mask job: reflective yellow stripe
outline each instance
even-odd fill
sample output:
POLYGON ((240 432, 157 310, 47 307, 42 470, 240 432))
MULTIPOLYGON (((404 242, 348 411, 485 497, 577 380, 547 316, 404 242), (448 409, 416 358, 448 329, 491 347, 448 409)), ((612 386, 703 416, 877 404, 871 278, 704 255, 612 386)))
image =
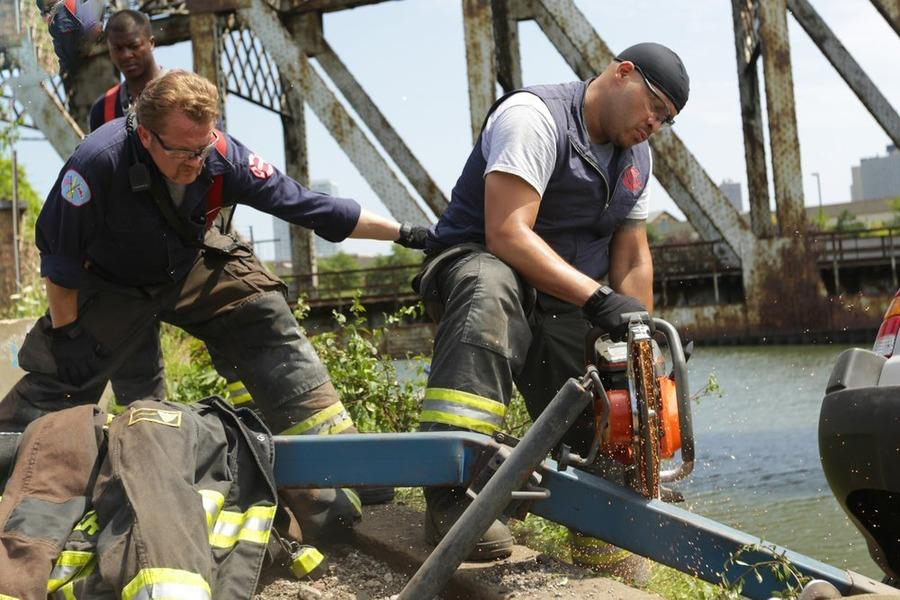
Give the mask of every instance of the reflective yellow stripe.
POLYGON ((506 412, 506 407, 503 403, 487 398, 473 394, 457 390, 441 388, 427 388, 425 394, 425 400, 438 400, 467 406, 491 413, 503 418, 506 412))
POLYGON ((280 435, 312 435, 317 434, 324 435, 335 434, 345 430, 353 426, 352 419, 341 402, 337 402, 306 419, 281 432, 280 435))
POLYGON ((203 507, 206 517, 208 532, 212 532, 214 523, 215 523, 224 504, 224 496, 220 493, 216 491, 203 489, 198 491, 201 497, 203 507))
POLYGON ((357 493, 353 489, 347 488, 341 488, 341 489, 354 507, 355 510, 360 517, 362 516, 362 506, 361 501, 357 493))
POLYGON ((470 430, 490 435, 499 430, 499 426, 474 419, 443 412, 435 411, 422 411, 419 416, 419 422, 425 422, 440 423, 464 428, 470 430))
POLYGON ((488 434, 499 430, 502 424, 506 409, 503 403, 487 398, 466 392, 442 388, 428 388, 425 393, 425 397, 419 417, 419 422, 430 422, 446 424, 488 434))
POLYGON ((17 598, 12 596, 1 594, 0 595, 0 600, 20 600, 17 598))
POLYGON ((318 567, 324 560, 324 556, 315 548, 311 546, 302 546, 300 550, 292 555, 290 569, 293 574, 298 578, 304 577, 318 567))
POLYGON ((87 575, 87 573, 81 573, 84 567, 90 562, 94 555, 94 552, 76 551, 62 551, 55 563, 48 579, 47 590, 48 594, 56 591, 67 583, 73 580, 87 575))
POLYGON ((209 536, 209 542, 211 546, 222 548, 229 548, 233 546, 239 541, 245 541, 262 544, 267 544, 276 510, 275 506, 254 506, 243 513, 221 510, 209 536))
POLYGON ((246 389, 245 385, 239 380, 227 384, 227 388, 229 391, 229 400, 233 406, 236 406, 247 403, 252 401, 252 396, 246 389))
POLYGON ((607 566, 625 560, 632 554, 628 551, 621 549, 601 539, 571 531, 569 542, 573 561, 581 565, 598 566, 607 566))
POLYGON ((211 600, 211 593, 209 585, 199 574, 181 570, 165 568, 148 568, 140 571, 122 590, 122 600, 148 600, 155 599, 178 600, 211 600))

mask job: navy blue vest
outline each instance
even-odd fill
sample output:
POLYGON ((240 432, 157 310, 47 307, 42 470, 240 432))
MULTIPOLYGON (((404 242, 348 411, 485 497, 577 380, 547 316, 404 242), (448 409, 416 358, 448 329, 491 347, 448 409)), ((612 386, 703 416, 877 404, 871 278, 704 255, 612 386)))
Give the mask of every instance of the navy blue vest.
MULTIPOLYGON (((613 169, 615 180, 611 193, 606 166, 593 151, 582 115, 584 97, 589 81, 552 85, 533 86, 522 90, 537 95, 548 107, 556 125, 558 135, 555 167, 543 196, 533 230, 567 262, 594 279, 602 278, 609 269, 608 246, 614 231, 630 212, 647 184, 650 176, 649 143, 644 142, 621 151, 613 169)), ((484 173, 486 165, 480 135, 452 192, 450 204, 433 227, 428 242, 428 253, 434 253, 460 243, 471 242, 484 244, 484 173)), ((488 116, 507 98, 508 94, 493 104, 488 116)))

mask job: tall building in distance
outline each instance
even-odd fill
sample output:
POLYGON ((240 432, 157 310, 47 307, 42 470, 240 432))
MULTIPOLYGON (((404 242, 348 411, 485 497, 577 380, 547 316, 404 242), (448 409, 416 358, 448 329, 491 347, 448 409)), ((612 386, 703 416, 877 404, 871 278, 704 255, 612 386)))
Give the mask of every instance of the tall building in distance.
POLYGON ((853 202, 867 200, 886 199, 900 197, 900 152, 894 144, 886 146, 887 155, 860 159, 860 165, 851 167, 852 182, 851 187, 851 198, 853 202))
MULTIPOLYGON (((273 216, 273 233, 276 262, 291 262, 292 258, 291 253, 290 225, 285 221, 273 216)), ((341 251, 340 244, 327 241, 318 236, 314 236, 315 253, 317 257, 322 258, 335 255, 341 251)), ((334 196, 338 195, 337 186, 329 180, 313 180, 310 189, 313 191, 334 196)))
POLYGON ((725 179, 718 187, 739 213, 743 210, 742 201, 742 187, 740 183, 732 181, 729 179, 725 179))

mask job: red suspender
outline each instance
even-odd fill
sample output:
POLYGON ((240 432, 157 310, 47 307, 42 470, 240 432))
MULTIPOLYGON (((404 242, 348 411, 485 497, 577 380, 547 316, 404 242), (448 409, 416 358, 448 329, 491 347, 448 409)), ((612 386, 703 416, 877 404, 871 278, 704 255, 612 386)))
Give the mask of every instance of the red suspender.
MULTIPOLYGON (((206 214, 205 229, 208 230, 212 225, 217 216, 222 205, 223 189, 223 174, 213 175, 213 180, 207 194, 206 203, 206 214)), ((227 158, 227 139, 224 133, 218 130, 215 130, 218 140, 216 144, 216 150, 223 158, 227 158)))
POLYGON ((117 84, 106 92, 104 99, 103 122, 106 123, 112 120, 116 117, 116 101, 122 84, 117 84))
POLYGON ((76 0, 64 0, 64 4, 65 6, 74 17, 76 14, 77 7, 76 6, 76 0))

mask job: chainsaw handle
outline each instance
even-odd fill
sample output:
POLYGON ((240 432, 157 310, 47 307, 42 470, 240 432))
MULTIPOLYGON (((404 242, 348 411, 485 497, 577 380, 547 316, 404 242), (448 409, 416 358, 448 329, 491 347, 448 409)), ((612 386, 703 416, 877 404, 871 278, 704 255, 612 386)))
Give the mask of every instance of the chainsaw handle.
POLYGON ((657 331, 661 332, 667 340, 673 364, 673 371, 675 379, 681 441, 681 463, 677 468, 665 470, 660 473, 660 482, 669 482, 681 480, 692 472, 694 463, 694 441, 686 360, 680 337, 673 325, 662 319, 654 317, 653 322, 657 331))

